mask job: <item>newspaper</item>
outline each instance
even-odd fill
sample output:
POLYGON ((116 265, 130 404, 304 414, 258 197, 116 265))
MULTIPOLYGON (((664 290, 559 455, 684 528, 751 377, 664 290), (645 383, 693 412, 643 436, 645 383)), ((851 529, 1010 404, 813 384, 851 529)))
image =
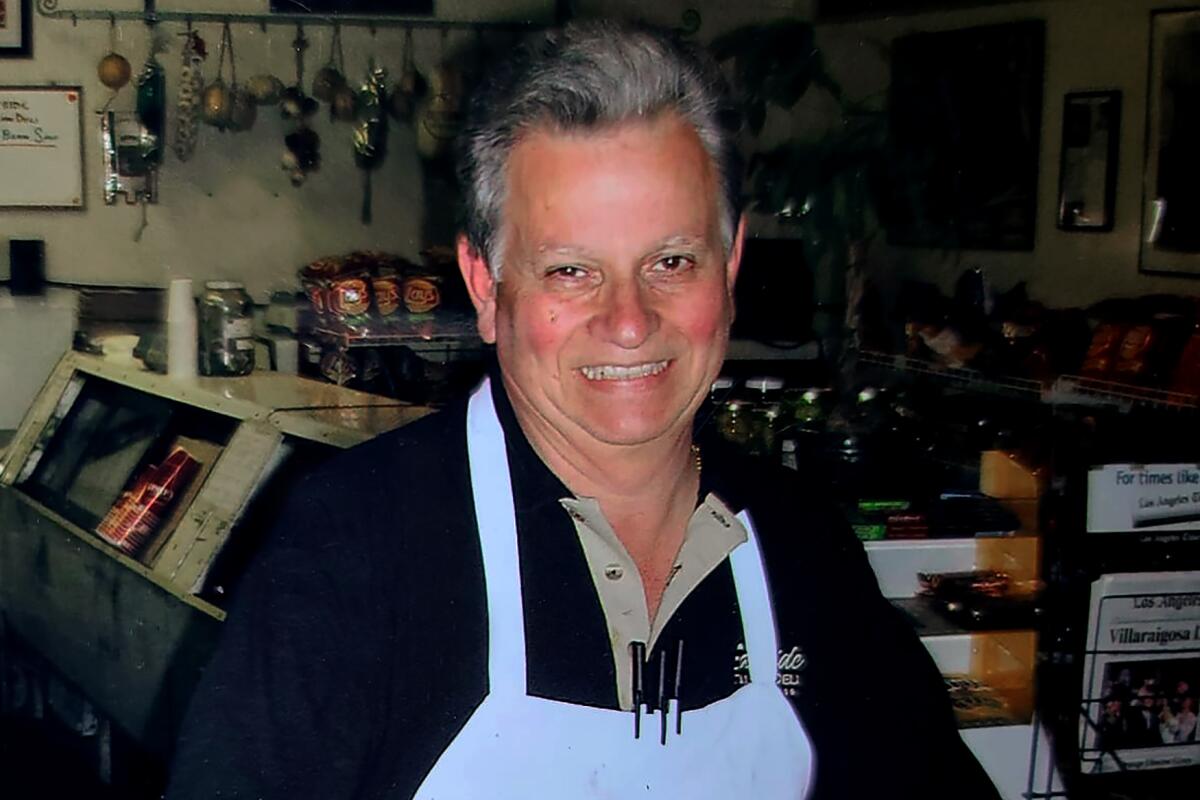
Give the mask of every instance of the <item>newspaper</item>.
POLYGON ((1197 728, 1197 706, 1200 701, 1200 572, 1125 573, 1103 575, 1092 584, 1082 695, 1086 720, 1081 720, 1081 769, 1086 773, 1175 768, 1200 764, 1200 732, 1197 728))

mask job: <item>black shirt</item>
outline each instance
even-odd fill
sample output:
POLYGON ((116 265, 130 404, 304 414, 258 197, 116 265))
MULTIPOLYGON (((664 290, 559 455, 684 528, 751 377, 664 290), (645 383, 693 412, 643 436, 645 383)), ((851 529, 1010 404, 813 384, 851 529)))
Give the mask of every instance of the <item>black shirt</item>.
MULTIPOLYGON (((180 737, 167 796, 173 800, 224 798, 409 798, 487 693, 487 618, 482 564, 466 458, 465 402, 340 454, 299 483, 235 595, 220 647, 198 686, 180 737)), ((700 497, 712 491, 734 510, 748 509, 758 532, 779 629, 780 680, 808 730, 816 752, 816 798, 992 798, 998 795, 958 735, 940 675, 914 633, 880 593, 861 546, 814 482, 781 467, 746 459, 706 441, 700 497)), ((492 381, 498 414, 506 435, 517 520, 526 630, 528 691, 533 695, 603 708, 619 708, 612 654, 603 611, 572 522, 557 500, 570 493, 539 459, 521 432, 498 380, 492 381)), ((743 636, 732 574, 727 560, 692 590, 662 631, 656 648, 686 642, 680 702, 685 711, 731 695, 745 678, 739 664, 743 636)), ((657 686, 658 651, 650 653, 647 686, 657 686)))

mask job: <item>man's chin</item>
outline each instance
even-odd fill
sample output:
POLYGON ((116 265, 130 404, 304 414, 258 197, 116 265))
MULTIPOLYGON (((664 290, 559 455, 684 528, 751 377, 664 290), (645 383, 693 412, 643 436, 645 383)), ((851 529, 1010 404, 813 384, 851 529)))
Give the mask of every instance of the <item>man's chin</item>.
POLYGON ((596 440, 610 445, 632 447, 664 440, 671 435, 673 428, 669 421, 659 418, 654 419, 632 418, 628 415, 616 415, 611 413, 601 416, 594 416, 582 421, 581 427, 596 440))

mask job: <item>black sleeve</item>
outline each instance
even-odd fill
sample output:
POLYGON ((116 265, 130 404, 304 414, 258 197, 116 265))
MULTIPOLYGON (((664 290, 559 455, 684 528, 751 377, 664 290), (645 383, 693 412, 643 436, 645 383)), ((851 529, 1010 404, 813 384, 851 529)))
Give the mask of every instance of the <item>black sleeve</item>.
POLYGON ((910 624, 883 596, 864 549, 836 507, 826 499, 814 498, 804 515, 800 534, 812 546, 808 551, 809 604, 825 617, 816 636, 826 638, 821 650, 830 655, 812 660, 814 685, 822 688, 808 703, 819 724, 811 731, 818 754, 816 797, 882 796, 928 800, 988 800, 1000 798, 993 784, 961 738, 941 674, 910 624), (839 785, 836 789, 823 781, 823 774, 839 785))
POLYGON ((365 577, 316 491, 306 492, 302 483, 281 513, 261 552, 241 581, 228 615, 216 654, 203 673, 181 729, 166 796, 169 800, 312 797, 334 800, 356 796, 377 727, 371 700, 378 678, 370 652, 363 646, 372 617, 365 577))

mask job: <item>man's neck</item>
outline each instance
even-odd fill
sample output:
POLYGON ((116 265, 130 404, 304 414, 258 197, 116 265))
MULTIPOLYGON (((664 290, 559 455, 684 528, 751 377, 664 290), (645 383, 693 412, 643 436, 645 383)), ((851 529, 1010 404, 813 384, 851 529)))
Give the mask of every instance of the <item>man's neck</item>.
MULTIPOLYGON (((619 536, 630 523, 637 527, 660 530, 684 509, 689 516, 694 507, 699 487, 689 427, 683 427, 676 435, 634 445, 617 445, 582 436, 571 440, 513 396, 509 394, 517 421, 534 451, 571 492, 578 496, 595 498, 619 536)), ((636 542, 626 542, 631 550, 639 549, 636 542)))

